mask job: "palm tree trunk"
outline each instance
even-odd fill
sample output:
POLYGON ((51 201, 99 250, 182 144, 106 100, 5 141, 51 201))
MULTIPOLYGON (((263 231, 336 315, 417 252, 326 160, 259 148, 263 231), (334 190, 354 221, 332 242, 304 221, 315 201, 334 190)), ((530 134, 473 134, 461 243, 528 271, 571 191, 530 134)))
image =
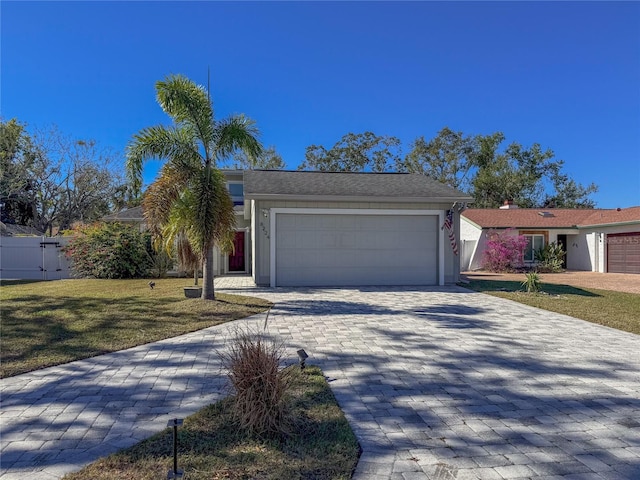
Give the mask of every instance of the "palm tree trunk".
POLYGON ((206 300, 215 300, 214 283, 214 270, 213 272, 214 260, 213 247, 207 248, 207 250, 203 265, 203 287, 201 299, 206 300))

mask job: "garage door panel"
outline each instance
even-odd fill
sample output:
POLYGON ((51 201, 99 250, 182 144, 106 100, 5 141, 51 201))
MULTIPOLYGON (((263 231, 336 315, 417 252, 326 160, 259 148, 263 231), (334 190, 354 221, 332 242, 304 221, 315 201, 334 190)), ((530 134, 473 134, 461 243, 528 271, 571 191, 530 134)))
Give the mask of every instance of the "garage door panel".
POLYGON ((394 245, 397 250, 398 235, 394 232, 382 231, 377 233, 371 232, 367 232, 367 234, 372 235, 375 240, 375 245, 374 249, 387 249, 390 245, 394 245))
POLYGON ((298 225, 298 221, 296 217, 287 215, 282 217, 278 219, 279 227, 283 229, 283 230, 292 231, 300 230, 300 225, 298 225))
POLYGON ((398 285, 397 278, 403 278, 403 285, 430 285, 438 282, 435 272, 429 272, 416 268, 411 269, 385 268, 383 273, 383 267, 334 268, 330 267, 318 267, 312 271, 308 270, 304 271, 289 267, 283 267, 278 272, 279 276, 278 285, 283 286, 359 286, 368 285, 368 283, 363 283, 363 279, 376 279, 374 285, 384 286, 389 285, 398 285))
MULTIPOLYGON (((353 221, 349 221, 349 219, 342 216, 334 216, 327 219, 326 224, 329 228, 333 228, 342 231, 354 231, 360 228, 359 220, 353 221)), ((323 226, 322 222, 319 226, 323 226)))
POLYGON ((352 249, 360 247, 358 243, 359 239, 355 232, 343 232, 336 236, 337 240, 337 246, 344 249, 352 249))
POLYGON ((607 235, 607 271, 614 273, 633 273, 640 274, 640 232, 632 232, 634 233, 616 234, 611 234, 607 235))
POLYGON ((280 237, 278 240, 279 244, 280 244, 280 248, 285 248, 290 249, 288 248, 293 248, 297 245, 299 240, 297 240, 296 235, 297 234, 291 234, 293 235, 288 235, 280 237))
POLYGON ((413 215, 377 215, 285 214, 279 213, 276 217, 276 284, 284 286, 364 285, 429 285, 438 283, 437 241, 438 237, 437 216, 413 215))

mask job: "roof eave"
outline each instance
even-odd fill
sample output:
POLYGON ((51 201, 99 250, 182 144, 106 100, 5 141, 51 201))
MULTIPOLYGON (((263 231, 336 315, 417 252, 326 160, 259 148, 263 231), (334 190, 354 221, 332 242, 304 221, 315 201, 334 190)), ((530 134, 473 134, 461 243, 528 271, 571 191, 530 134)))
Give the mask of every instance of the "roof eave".
POLYGON ((605 227, 622 226, 633 225, 640 225, 640 220, 630 220, 632 221, 617 222, 597 224, 592 224, 578 225, 577 228, 580 229, 592 228, 605 227))
POLYGON ((125 217, 121 218, 115 217, 103 217, 103 221, 112 222, 142 222, 146 220, 142 217, 125 217))
POLYGON ((481 226, 465 217, 465 221, 466 220, 479 228, 486 229, 509 229, 544 230, 578 230, 578 226, 539 226, 541 225, 533 226, 512 226, 497 225, 489 226, 485 225, 481 226))
POLYGON ((400 197, 378 196, 331 195, 310 195, 288 194, 271 194, 245 193, 245 199, 256 200, 264 200, 305 201, 342 202, 377 202, 400 203, 442 203, 467 202, 472 198, 467 196, 445 197, 440 196, 436 197, 400 197))

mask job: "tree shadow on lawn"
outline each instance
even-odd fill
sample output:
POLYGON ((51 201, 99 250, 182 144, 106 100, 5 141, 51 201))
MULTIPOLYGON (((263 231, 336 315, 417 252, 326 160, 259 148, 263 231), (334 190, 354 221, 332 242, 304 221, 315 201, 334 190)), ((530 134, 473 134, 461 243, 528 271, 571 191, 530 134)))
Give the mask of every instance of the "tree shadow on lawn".
POLYGON ((30 280, 22 279, 18 280, 18 279, 14 280, 8 279, 0 279, 0 287, 5 286, 21 285, 25 284, 36 283, 42 282, 44 280, 30 280))
MULTIPOLYGON (((467 284, 462 286, 480 292, 521 292, 525 291, 522 282, 507 280, 472 280, 467 284)), ((548 283, 541 283, 541 291, 551 295, 571 295, 591 297, 599 297, 602 295, 579 288, 567 285, 548 283)))
MULTIPOLYGON (((151 297, 147 299, 134 296, 118 298, 117 303, 108 298, 55 298, 44 296, 32 296, 12 300, 2 308, 2 333, 3 337, 2 360, 3 376, 15 375, 23 372, 115 351, 194 331, 251 314, 261 306, 251 304, 239 305, 237 309, 207 311, 206 306, 180 298, 151 297)), ((225 306, 233 303, 222 301, 225 306)))

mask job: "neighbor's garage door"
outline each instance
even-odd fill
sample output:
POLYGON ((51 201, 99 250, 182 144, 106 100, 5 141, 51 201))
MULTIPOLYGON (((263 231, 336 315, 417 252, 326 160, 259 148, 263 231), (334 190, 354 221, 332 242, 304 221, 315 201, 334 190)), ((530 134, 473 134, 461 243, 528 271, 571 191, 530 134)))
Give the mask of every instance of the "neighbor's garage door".
POLYGON ((276 217, 276 285, 281 286, 429 285, 438 284, 437 240, 438 236, 438 216, 429 215, 293 214, 279 213, 276 217))
POLYGON ((617 234, 607 234, 607 271, 614 273, 633 273, 640 274, 640 232, 617 234))

